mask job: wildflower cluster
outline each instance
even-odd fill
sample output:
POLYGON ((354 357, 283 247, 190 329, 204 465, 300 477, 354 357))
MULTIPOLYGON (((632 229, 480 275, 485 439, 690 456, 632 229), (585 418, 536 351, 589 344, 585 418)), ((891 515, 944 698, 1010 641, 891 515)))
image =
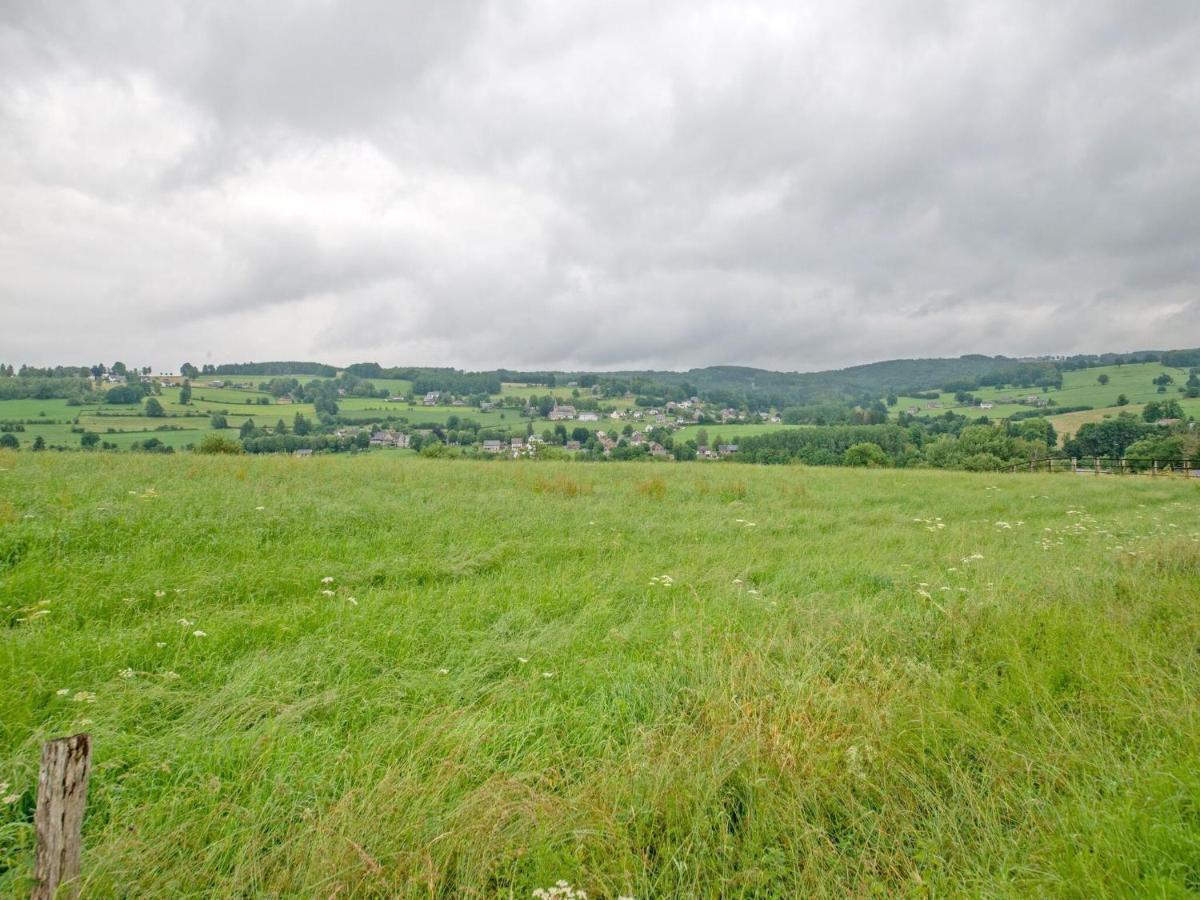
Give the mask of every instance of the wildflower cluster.
MULTIPOLYGON (((567 881, 559 880, 551 888, 541 888, 533 890, 533 897, 537 900, 587 900, 588 895, 584 890, 573 888, 567 881)), ((619 898, 619 900, 632 900, 632 898, 619 898)))
POLYGON ((654 586, 660 586, 669 588, 674 585, 674 580, 672 576, 664 574, 665 575, 655 576, 650 579, 649 585, 654 586))

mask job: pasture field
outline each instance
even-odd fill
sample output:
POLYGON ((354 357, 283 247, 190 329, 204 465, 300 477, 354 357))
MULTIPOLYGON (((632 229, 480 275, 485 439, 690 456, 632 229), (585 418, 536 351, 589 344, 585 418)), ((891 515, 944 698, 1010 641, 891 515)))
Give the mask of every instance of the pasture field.
POLYGON ((1168 479, 769 467, 445 461, 377 454, 319 458, 0 453, 0 894, 28 895, 40 741, 85 729, 94 735, 95 759, 84 831, 84 896, 526 896, 561 879, 598 897, 965 895, 1187 896, 1200 888, 1200 483, 1168 479))
MULTIPOLYGON (((513 409, 482 411, 475 407, 434 406, 412 405, 365 398, 342 398, 337 402, 343 416, 353 416, 359 413, 375 413, 403 418, 410 424, 427 423, 445 424, 451 416, 456 416, 461 420, 469 419, 487 428, 504 428, 523 434, 528 420, 521 416, 520 410, 513 409)), ((546 420, 540 420, 542 426, 546 420)))
MULTIPOLYGON (((1124 407, 1115 407, 1070 413, 1047 417, 1061 436, 1076 433, 1081 425, 1090 422, 1095 422, 1114 417, 1123 412, 1131 413, 1140 419, 1145 404, 1131 404, 1124 407)), ((1176 399, 1186 415, 1200 416, 1200 399, 1183 398, 1176 394, 1167 394, 1166 399, 1176 399)))
MULTIPOLYGON (((953 393, 942 393, 939 397, 941 408, 937 410, 925 410, 926 401, 902 396, 892 412, 906 411, 911 406, 920 406, 922 415, 939 414, 949 409, 963 415, 986 415, 994 419, 1033 409, 1029 406, 998 402, 1020 396, 1035 395, 1053 398, 1059 407, 1089 405, 1097 410, 1116 407, 1117 398, 1124 392, 1132 407, 1156 399, 1183 399, 1176 389, 1188 379, 1187 369, 1167 367, 1157 363, 1141 363, 1121 366, 1100 367, 1066 372, 1063 377, 1063 387, 1043 393, 1040 388, 1006 389, 982 388, 970 392, 979 399, 998 403, 992 410, 978 410, 957 405, 953 393), (1158 394, 1152 379, 1164 373, 1172 376, 1175 381, 1165 394, 1158 394), (1100 374, 1109 375, 1108 385, 1098 384, 1100 374)), ((1044 411, 1053 416, 1053 406, 1044 411)))
POLYGON ((769 433, 782 430, 793 429, 801 426, 772 423, 754 423, 736 424, 732 423, 686 426, 673 433, 676 441, 696 440, 696 435, 701 429, 706 430, 709 436, 710 443, 717 438, 721 439, 722 443, 736 443, 741 438, 769 433))
POLYGON ((8 399, 0 401, 0 421, 9 421, 33 419, 54 419, 62 421, 70 421, 83 411, 95 408, 96 404, 85 406, 70 406, 65 399, 8 399))

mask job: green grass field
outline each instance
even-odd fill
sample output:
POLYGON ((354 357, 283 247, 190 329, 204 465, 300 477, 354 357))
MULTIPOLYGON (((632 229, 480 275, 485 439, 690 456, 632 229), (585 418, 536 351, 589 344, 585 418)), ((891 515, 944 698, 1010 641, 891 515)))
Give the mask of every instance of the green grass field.
MULTIPOLYGON (((958 406, 952 393, 942 393, 939 397, 940 409, 926 410, 927 401, 902 396, 893 410, 894 415, 913 406, 919 407, 922 415, 937 415, 949 409, 964 415, 986 415, 994 419, 1033 409, 1029 406, 1000 402, 1018 397, 1036 395, 1053 399, 1058 407, 1089 405, 1098 410, 1116 407, 1117 399, 1123 392, 1131 404, 1141 404, 1156 399, 1182 399, 1177 390, 1188 378, 1188 370, 1168 367, 1155 363, 1146 363, 1075 370, 1064 373, 1062 388, 1043 392, 1038 388, 1006 389, 982 388, 971 392, 977 399, 997 403, 990 411, 958 406), (1166 394, 1158 394, 1153 379, 1163 373, 1170 374, 1175 380, 1166 394), (1098 379, 1103 373, 1109 377, 1108 385, 1100 385, 1098 379)), ((1048 407, 1045 414, 1053 415, 1054 407, 1048 407)))
POLYGON ((799 426, 773 423, 722 424, 713 424, 683 427, 674 433, 675 441, 696 440, 697 433, 701 430, 707 431, 710 443, 718 439, 723 443, 736 443, 741 438, 769 433, 781 430, 794 429, 799 426))
POLYGON ((87 729, 96 743, 82 858, 86 896, 525 896, 562 878, 593 896, 1187 896, 1200 890, 1200 483, 1168 479, 756 467, 447 462, 378 454, 305 458, 0 454, 0 894, 28 895, 39 745, 44 739, 87 729))

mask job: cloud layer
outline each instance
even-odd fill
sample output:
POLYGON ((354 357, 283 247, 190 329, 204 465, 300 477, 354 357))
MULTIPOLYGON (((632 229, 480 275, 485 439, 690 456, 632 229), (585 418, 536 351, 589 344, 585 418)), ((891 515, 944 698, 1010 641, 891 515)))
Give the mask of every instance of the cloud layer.
POLYGON ((81 363, 121 358, 171 370, 184 361, 289 358, 486 367, 674 367, 732 362, 803 371, 899 356, 1083 352, 1200 344, 1200 19, 1193 1, 948 2, 738 3, 390 2, 10 3, 0 14, 0 361, 81 363))

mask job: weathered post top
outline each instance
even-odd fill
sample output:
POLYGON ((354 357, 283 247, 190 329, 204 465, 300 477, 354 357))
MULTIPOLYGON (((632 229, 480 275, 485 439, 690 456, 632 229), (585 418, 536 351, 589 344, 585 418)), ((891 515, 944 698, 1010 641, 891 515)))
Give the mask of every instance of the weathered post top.
POLYGON ((80 888, 71 882, 80 874, 81 833, 91 762, 91 737, 85 733, 49 741, 43 745, 35 817, 36 841, 33 900, 49 900, 57 895, 60 885, 66 885, 65 896, 76 897, 80 888))

